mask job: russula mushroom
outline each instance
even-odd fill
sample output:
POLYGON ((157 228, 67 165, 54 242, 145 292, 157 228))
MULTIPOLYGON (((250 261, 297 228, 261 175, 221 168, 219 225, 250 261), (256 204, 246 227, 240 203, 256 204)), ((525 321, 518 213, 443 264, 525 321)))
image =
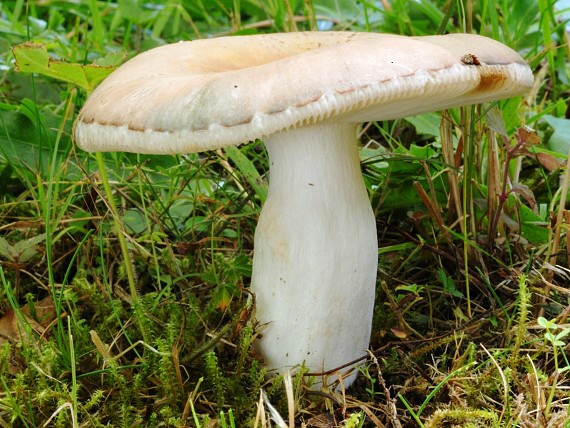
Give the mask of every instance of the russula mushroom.
MULTIPOLYGON (((516 52, 493 40, 476 35, 454 34, 443 36, 410 37, 382 34, 339 32, 314 32, 231 37, 175 43, 140 54, 115 71, 92 93, 79 115, 74 131, 77 144, 86 151, 122 151, 159 154, 196 152, 263 139, 269 153, 270 185, 267 199, 261 213, 255 235, 252 288, 256 296, 256 317, 267 326, 256 346, 269 368, 281 371, 304 363, 312 371, 328 371, 365 355, 370 340, 377 265, 377 242, 375 220, 361 174, 357 144, 357 128, 362 121, 386 120, 463 105, 485 102, 522 94, 530 88, 534 80, 529 67, 516 52)), ((346 386, 355 379, 354 371, 345 381, 346 386)))

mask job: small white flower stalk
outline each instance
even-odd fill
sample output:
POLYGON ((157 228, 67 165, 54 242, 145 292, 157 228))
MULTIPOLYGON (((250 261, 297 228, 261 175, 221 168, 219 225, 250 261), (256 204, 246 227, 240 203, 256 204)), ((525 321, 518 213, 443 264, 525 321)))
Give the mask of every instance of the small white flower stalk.
POLYGON ((295 404, 293 390, 292 378, 289 370, 286 370, 283 376, 287 399, 288 405, 288 423, 286 423, 284 419, 269 401, 269 400, 264 390, 260 390, 260 397, 257 410, 256 417, 254 424, 254 428, 266 428, 271 426, 270 421, 272 420, 278 428, 295 428, 295 404))

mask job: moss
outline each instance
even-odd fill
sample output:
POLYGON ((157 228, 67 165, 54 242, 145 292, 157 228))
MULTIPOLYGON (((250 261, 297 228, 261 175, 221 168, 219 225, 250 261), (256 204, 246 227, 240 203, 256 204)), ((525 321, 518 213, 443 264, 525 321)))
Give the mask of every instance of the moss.
POLYGON ((466 408, 461 409, 449 409, 437 410, 429 419, 425 424, 426 428, 482 428, 486 427, 491 428, 497 428, 500 426, 498 417, 495 413, 484 410, 478 410, 466 408))

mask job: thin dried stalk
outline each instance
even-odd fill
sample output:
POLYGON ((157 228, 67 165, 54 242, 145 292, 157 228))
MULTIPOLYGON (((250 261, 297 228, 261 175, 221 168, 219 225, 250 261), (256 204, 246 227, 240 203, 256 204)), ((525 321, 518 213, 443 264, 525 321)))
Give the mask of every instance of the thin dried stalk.
MULTIPOLYGON (((442 148, 442 153, 444 161, 447 166, 447 177, 450 188, 450 193, 448 203, 448 224, 450 224, 457 219, 461 218, 463 209, 462 208, 459 181, 459 174, 456 165, 455 151, 453 146, 452 125, 452 120, 447 111, 442 112, 442 119, 440 123, 440 133, 442 148), (453 211, 454 211, 457 218, 453 219, 453 211)), ((461 229, 461 233, 464 233, 463 226, 463 222, 460 221, 459 224, 461 229)))

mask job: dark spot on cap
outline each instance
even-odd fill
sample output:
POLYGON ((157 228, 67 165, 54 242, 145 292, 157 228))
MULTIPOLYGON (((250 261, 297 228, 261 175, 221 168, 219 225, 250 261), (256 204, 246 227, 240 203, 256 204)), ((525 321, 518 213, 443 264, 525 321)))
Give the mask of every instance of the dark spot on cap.
POLYGON ((461 57, 461 61, 465 64, 470 65, 480 66, 481 64, 477 57, 475 55, 471 54, 467 54, 461 57))

